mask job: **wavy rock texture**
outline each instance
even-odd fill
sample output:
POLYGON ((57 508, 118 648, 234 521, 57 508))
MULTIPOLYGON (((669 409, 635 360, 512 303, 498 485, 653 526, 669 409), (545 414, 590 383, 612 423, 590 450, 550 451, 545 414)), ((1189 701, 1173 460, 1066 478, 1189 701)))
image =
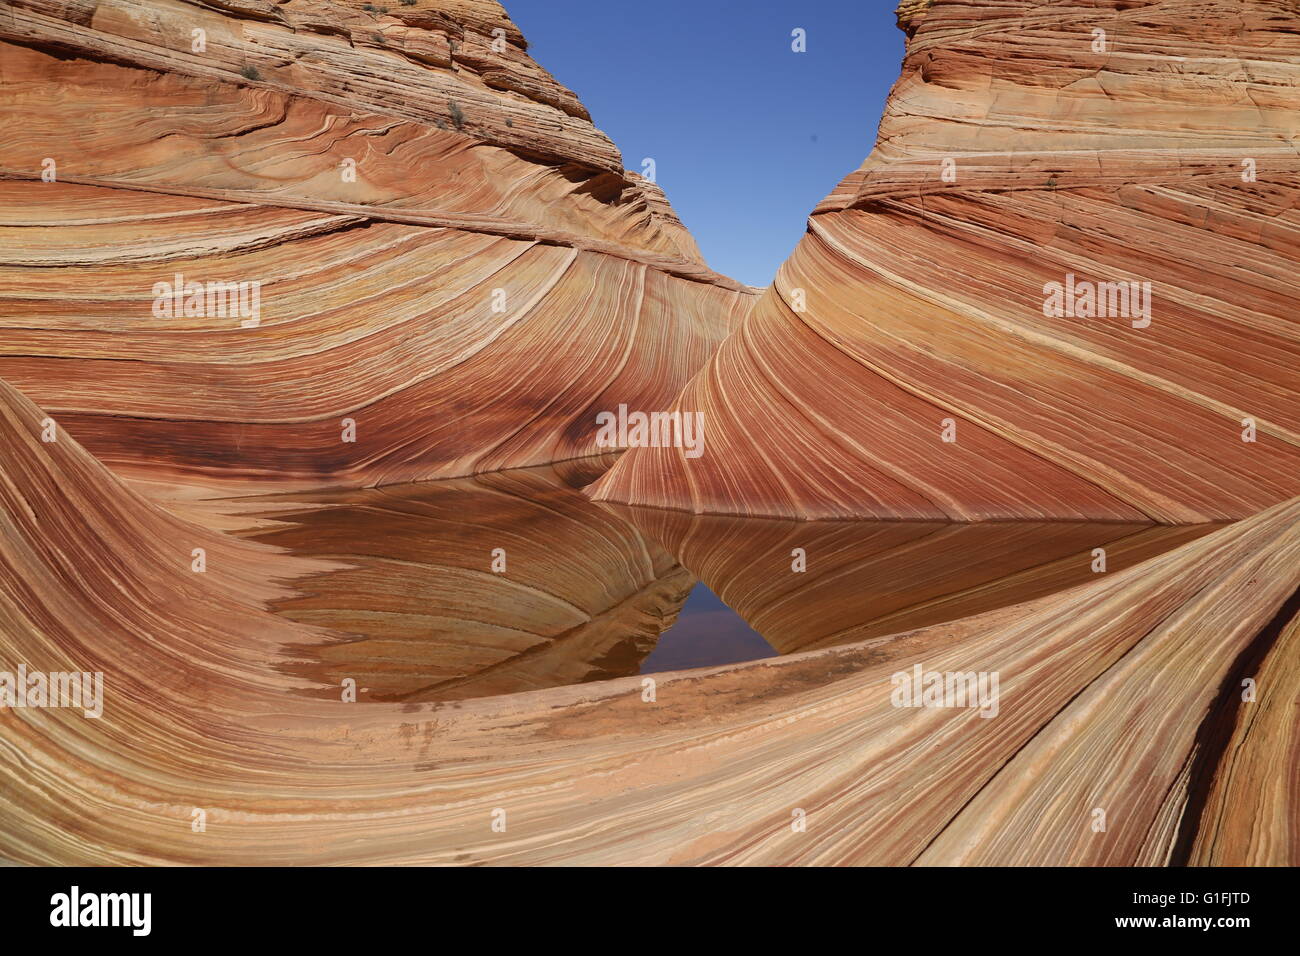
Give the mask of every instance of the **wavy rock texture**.
POLYGON ((1300 855, 1300 613, 1287 621, 1283 613, 1274 622, 1281 632, 1272 646, 1261 648, 1241 671, 1250 674, 1259 686, 1274 689, 1268 696, 1234 714, 1228 707, 1219 719, 1232 729, 1220 765, 1212 771, 1202 766, 1201 780, 1206 792, 1201 818, 1202 826, 1189 836, 1188 862, 1195 865, 1297 865, 1300 855))
POLYGON ((1281 0, 1207 0, 961 3, 940 0, 899 8, 909 39, 902 74, 891 94, 874 151, 812 214, 806 234, 754 311, 685 390, 678 405, 705 414, 708 451, 692 461, 678 449, 633 449, 596 487, 599 499, 697 512, 827 518, 1099 520, 1194 523, 1242 517, 1300 493, 1300 343, 1294 310, 1294 284, 1300 252, 1300 165, 1294 140, 1300 118, 1300 15, 1281 0), (1087 282, 1150 282, 1150 317, 1045 317, 1046 285, 1087 282), (1253 419, 1257 441, 1242 441, 1245 418, 1253 419), (955 442, 942 441, 946 419, 955 426, 955 442))
POLYGON ((656 186, 630 173, 575 98, 527 56, 523 39, 498 4, 489 0, 427 0, 383 14, 328 0, 231 3, 19 0, 0 10, 7 143, 1 164, 0 375, 34 399, 111 468, 174 497, 196 487, 371 485, 462 475, 594 455, 597 411, 619 405, 663 409, 755 299, 748 288, 711 272, 656 186), (235 315, 197 298, 172 315, 155 287, 179 274, 188 282, 259 282, 260 305, 235 315), (40 181, 45 159, 54 161, 57 182, 40 181), (342 441, 346 418, 355 422, 355 442, 342 441))
POLYGON ((813 215, 808 234, 752 316, 749 290, 709 271, 657 188, 628 173, 575 97, 536 65, 501 7, 486 0, 425 0, 387 12, 326 0, 17 1, 0 5, 0 96, 10 135, 0 163, 0 378, 0 449, 0 670, 104 672, 104 710, 0 707, 0 861, 35 864, 1298 864, 1300 557, 1294 320, 1296 12, 1277 3, 904 3, 909 53, 875 152, 813 215), (680 606, 692 576, 651 539, 659 538, 792 656, 670 675, 546 687, 631 673, 680 606), (705 457, 634 450, 596 487, 597 498, 654 505, 629 525, 572 490, 598 470, 594 411, 663 408, 730 330, 734 332, 680 401, 707 414, 705 457), (1065 275, 1153 281, 1152 324, 1042 318, 1041 285, 1065 275), (264 283, 257 325, 230 315, 155 314, 153 285, 174 276, 264 283), (966 707, 895 707, 893 677, 913 670, 998 674, 997 715, 966 707), (1095 546, 1108 548, 1108 573, 1090 571, 1095 546), (362 693, 348 703, 338 684, 355 674, 362 693), (807 550, 808 572, 788 570, 794 547, 807 550), (957 442, 939 442, 941 418, 957 422, 957 442), (1244 416, 1255 418, 1258 442, 1240 442, 1244 416), (1256 160, 1258 180, 1240 181, 1241 158, 1256 160), (765 522, 684 512, 775 515, 765 522))
POLYGON ((40 442, 42 412, 8 387, 0 387, 0 502, 6 531, 0 538, 0 659, 44 669, 104 670, 107 690, 99 720, 63 708, 0 709, 1 857, 19 863, 951 863, 1178 863, 1210 846, 1216 862, 1297 862, 1295 829, 1271 828, 1262 840, 1242 812, 1217 810, 1238 786, 1249 790, 1258 821, 1283 821, 1294 806, 1294 783, 1276 778, 1288 765, 1258 751, 1259 736, 1295 705, 1289 674, 1300 571, 1300 500, 1281 505, 1094 584, 945 625, 762 663, 659 676, 655 702, 646 701, 639 678, 469 701, 391 704, 317 699, 289 672, 288 648, 323 635, 261 609, 283 589, 272 580, 326 568, 186 525, 127 489, 69 438, 40 442), (989 719, 970 709, 892 707, 891 675, 917 664, 936 670, 989 670, 1002 675, 999 714, 989 719), (200 540, 212 547, 207 573, 191 573, 180 544, 200 540), (1258 700, 1239 704, 1237 678, 1257 659, 1258 700), (790 827, 794 809, 807 813, 806 833, 790 827), (492 831, 493 811, 506 812, 506 833, 492 831), (192 828, 195 808, 206 811, 206 829, 192 828), (1091 827, 1098 807, 1106 812, 1106 830, 1091 827))

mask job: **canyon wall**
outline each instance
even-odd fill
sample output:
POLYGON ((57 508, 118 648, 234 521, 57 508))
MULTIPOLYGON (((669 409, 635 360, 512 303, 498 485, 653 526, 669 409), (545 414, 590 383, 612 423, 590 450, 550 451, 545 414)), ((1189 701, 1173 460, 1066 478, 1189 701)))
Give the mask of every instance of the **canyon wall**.
POLYGON ((537 65, 501 7, 487 0, 425 0, 391 6, 325 0, 14 0, 0 4, 0 105, 8 122, 0 171, 0 662, 0 861, 22 864, 470 864, 1293 865, 1300 861, 1300 738, 1294 721, 1300 626, 1300 469, 1296 468, 1297 18, 1293 6, 1262 1, 904 2, 908 54, 872 156, 811 215, 808 233, 763 298, 709 270, 657 187, 628 172, 576 98, 537 65), (643 678, 638 662, 677 613, 697 570, 787 656, 643 678), (633 448, 593 488, 603 507, 576 492, 609 462, 595 440, 597 410, 667 407, 706 413, 706 453, 633 448), (15 670, 102 676, 100 713, 12 694, 15 670), (1136 281, 1129 315, 1047 314, 1049 285, 1136 281), (989 700, 919 700, 922 674, 997 683, 989 700), (206 282, 258 283, 233 305, 206 282), (1105 573, 1089 565, 1096 545, 1111 551, 1105 573))
POLYGON ((1300 336, 1294 306, 1300 247, 1300 165, 1294 140, 1300 120, 1300 14, 1281 0, 1099 0, 1090 3, 962 2, 904 3, 897 14, 909 37, 901 75, 890 94, 875 149, 811 214, 807 233, 754 310, 683 392, 677 407, 705 414, 707 451, 693 460, 674 448, 634 448, 594 488, 600 500, 697 512, 803 518, 1051 519, 1193 523, 1239 518, 1300 493, 1300 336))
POLYGON ((596 412, 619 405, 665 407, 755 299, 750 289, 710 271, 656 185, 632 173, 574 96, 531 59, 518 29, 492 0, 444 0, 387 6, 325 0, 202 2, 183 0, 15 0, 0 10, 0 105, 8 123, 0 167, 0 377, 22 390, 112 469, 162 494, 243 493, 260 487, 358 486, 457 476, 595 455, 596 412))

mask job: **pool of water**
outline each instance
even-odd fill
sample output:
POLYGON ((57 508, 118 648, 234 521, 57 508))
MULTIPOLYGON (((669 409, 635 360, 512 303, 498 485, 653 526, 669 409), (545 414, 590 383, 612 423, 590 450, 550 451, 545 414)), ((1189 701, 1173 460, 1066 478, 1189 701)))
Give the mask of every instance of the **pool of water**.
POLYGON ((1082 585, 1190 540, 1214 527, 1065 522, 952 523, 865 521, 801 522, 697 515, 596 505, 574 486, 574 473, 539 467, 447 481, 234 500, 230 510, 258 523, 247 534, 297 554, 331 560, 337 568, 296 582, 297 593, 276 605, 278 614, 325 629, 326 641, 294 649, 291 671, 314 681, 330 696, 345 677, 356 679, 360 699, 418 701, 466 699, 657 672, 727 664, 850 643, 968 616, 1082 585))

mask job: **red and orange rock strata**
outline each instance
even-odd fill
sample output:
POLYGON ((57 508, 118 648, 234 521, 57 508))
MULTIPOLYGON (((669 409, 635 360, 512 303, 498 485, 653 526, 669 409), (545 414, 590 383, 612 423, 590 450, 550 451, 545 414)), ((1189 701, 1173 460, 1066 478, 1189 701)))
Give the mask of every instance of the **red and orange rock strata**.
POLYGON ((0 385, 0 613, 5 655, 45 671, 104 672, 103 715, 40 707, 0 709, 1 858, 27 864, 731 863, 1042 864, 1294 863, 1298 862, 1294 661, 1300 559, 1300 499, 1277 507, 1099 581, 1011 608, 853 645, 724 668, 660 675, 653 700, 638 677, 471 701, 384 703, 323 699, 295 670, 294 648, 329 635, 265 611, 291 575, 323 569, 308 561, 188 526, 124 486, 67 436, 43 444, 40 409, 0 385), (916 668, 1000 673, 996 720, 972 708, 921 709, 893 706, 893 676, 916 668), (178 540, 210 547, 209 572, 195 575, 172 553, 178 540), (1240 678, 1258 676, 1258 699, 1241 703, 1240 678))
MULTIPOLYGON (((1295 259, 1295 17, 1281 3, 905 3, 909 55, 875 154, 811 217, 810 232, 749 320, 747 291, 709 272, 655 189, 629 175, 573 97, 534 64, 499 6, 484 0, 426 0, 391 13, 321 0, 12 2, 0 10, 9 147, 4 155, 5 304, 0 380, 0 663, 105 674, 102 715, 41 706, 0 708, 0 860, 25 864, 469 863, 1294 864, 1300 861, 1300 738, 1296 731, 1300 542, 1290 275, 1295 259), (796 574, 808 594, 762 595, 750 613, 797 654, 745 665, 618 680, 467 700, 444 698, 540 685, 529 665, 568 639, 574 680, 640 649, 649 618, 668 619, 689 577, 645 537, 592 511, 549 472, 479 477, 460 493, 484 496, 482 539, 463 518, 466 547, 476 551, 536 522, 579 528, 517 543, 526 565, 502 580, 474 574, 427 533, 454 520, 453 488, 361 487, 595 456, 593 411, 624 401, 655 408, 739 321, 739 327, 681 399, 709 416, 704 458, 635 450, 598 486, 599 497, 689 511, 934 520, 861 525, 889 540, 887 566, 942 523, 993 518, 1052 520, 1052 558, 1075 560, 1096 529, 1128 564, 1078 587, 1058 568, 1022 568, 1014 552, 976 570, 940 553, 950 598, 914 574, 910 606, 877 608, 796 574), (1038 290, 1067 273, 1153 282, 1152 324, 1046 320, 1038 290), (443 575, 470 601, 545 607, 543 634, 507 618, 478 621, 481 645, 394 651, 456 595, 420 602, 420 590, 443 575), (153 316, 149 289, 173 275, 268 283, 256 328, 218 316, 153 316), (1000 674, 996 720, 975 707, 897 707, 894 677, 917 669, 1000 674), (341 674, 358 667, 390 701, 339 696, 341 674), (175 492, 197 497, 217 487, 241 500, 161 506, 139 492, 175 492), (1004 580, 1033 572, 1034 599, 1003 607, 1004 580), (929 601, 973 616, 908 630, 929 601), (855 618, 859 632, 829 633, 805 602, 855 618), (531 566, 569 560, 561 594, 531 566), (341 417, 355 419, 357 442, 339 442, 341 417), (939 443, 942 418, 955 420, 957 442, 939 443), (1241 417, 1254 419, 1258 442, 1240 441, 1241 417), (1148 545, 1196 538, 1151 558, 1148 545)), ((760 560, 792 543, 786 521, 742 543, 734 526, 675 516, 661 536, 746 586, 723 549, 760 560)), ((842 572, 871 560, 856 532, 828 523, 815 532, 842 572)))
POLYGON ((906 57, 870 157, 813 211, 804 237, 756 308, 683 392, 678 407, 706 416, 707 452, 691 460, 678 449, 634 449, 595 487, 598 499, 698 512, 804 518, 1051 519, 1193 523, 1243 517, 1300 492, 1300 330, 1295 311, 1295 279, 1300 258, 1300 167, 1295 140, 1300 121, 1300 12, 1281 0, 1123 0, 970 2, 904 3, 898 17, 908 34, 906 57), (1141 316, 1055 317, 1049 284, 1072 282, 1150 282, 1149 325, 1141 316))
POLYGON ((325 633, 266 612, 286 576, 312 570, 306 561, 185 525, 125 487, 71 439, 41 442, 43 411, 0 385, 0 515, 0 611, 5 655, 46 671, 104 671, 104 707, 99 719, 68 709, 11 708, 0 711, 0 858, 29 864, 431 864, 457 862, 915 864, 1167 864, 1200 859, 1228 864, 1297 861, 1294 718, 1295 593, 1300 581, 1300 500, 1282 505, 1102 580, 1015 607, 859 644, 719 669, 661 675, 652 701, 638 678, 440 704, 353 702, 315 696, 310 682, 292 674, 294 646, 325 639, 325 633), (917 667, 1001 674, 996 720, 973 709, 908 709, 892 705, 893 675, 917 667), (169 552, 177 540, 202 540, 212 551, 207 574, 193 574, 169 552), (1249 671, 1259 677, 1257 702, 1241 704, 1238 684, 1249 671), (806 814, 806 830, 789 826, 798 809, 806 814), (490 826, 503 811, 507 831, 490 826))
POLYGON ((748 288, 710 271, 655 184, 622 170, 620 156, 573 95, 527 56, 525 40, 493 0, 430 0, 388 8, 331 0, 195 2, 184 0, 13 0, 0 11, 0 106, 8 127, 0 167, 0 377, 24 391, 112 469, 169 495, 209 484, 244 494, 256 481, 285 486, 389 484, 546 463, 596 454, 596 413, 621 403, 664 408, 755 298, 748 288), (235 315, 186 299, 178 315, 161 287, 188 282, 257 282, 261 302, 235 315))

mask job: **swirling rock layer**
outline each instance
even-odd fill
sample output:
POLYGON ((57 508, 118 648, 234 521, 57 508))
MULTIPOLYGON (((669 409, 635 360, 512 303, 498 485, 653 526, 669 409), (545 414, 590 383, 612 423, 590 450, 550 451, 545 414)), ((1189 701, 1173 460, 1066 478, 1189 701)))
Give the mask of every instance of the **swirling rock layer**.
POLYGON ((329 570, 268 548, 188 526, 127 489, 68 437, 42 443, 42 411, 0 385, 0 622, 0 660, 10 667, 103 672, 107 692, 99 719, 61 708, 0 708, 0 857, 18 863, 1058 863, 1295 863, 1300 857, 1294 826, 1294 734, 1284 733, 1296 694, 1291 665, 1300 579, 1300 500, 1281 505, 1093 584, 952 623, 754 664, 660 676, 652 700, 638 678, 451 703, 350 703, 305 695, 289 649, 329 635, 268 612, 285 576, 329 570), (926 669, 999 673, 998 714, 990 718, 969 707, 908 708, 893 705, 894 674, 926 669), (192 572, 183 548, 196 540, 211 548, 207 572, 192 572), (1256 698, 1243 703, 1238 682, 1248 667, 1256 675, 1256 698))
POLYGON ((751 315, 684 391, 678 406, 705 415, 708 450, 696 459, 677 449, 634 448, 596 487, 600 499, 698 512, 827 518, 1147 520, 1192 523, 1242 517, 1300 492, 1300 341, 1294 309, 1294 278, 1300 258, 1300 168, 1295 143, 1300 106, 1300 24, 1294 6, 1272 0, 975 4, 941 1, 899 9, 910 36, 902 75, 891 94, 874 153, 812 213, 807 234, 751 315), (1118 291, 1104 295, 1104 312, 1088 315, 1082 290, 1057 315, 1050 284, 1138 282, 1129 313, 1118 291), (1138 315, 1143 282, 1148 284, 1149 309, 1138 315))
POLYGON ((709 271, 656 188, 630 175, 575 98, 532 62, 505 12, 487 0, 423 0, 393 13, 327 0, 180 2, 17 0, 0 8, 7 143, 0 185, 3 303, 0 380, 0 671, 101 672, 103 713, 0 701, 0 860, 31 864, 809 863, 1111 865, 1300 863, 1296 660, 1300 599, 1292 279, 1295 257, 1295 11, 1272 3, 903 4, 910 52, 875 154, 815 212, 805 239, 752 316, 748 291, 709 271), (729 331, 735 331, 680 401, 707 414, 705 457, 636 449, 598 486, 598 497, 653 504, 651 525, 792 655, 743 665, 547 688, 632 671, 691 580, 666 552, 567 488, 596 456, 594 411, 662 408, 729 331), (1152 281, 1150 325, 1044 316, 1038 290, 1065 275, 1152 281), (257 320, 167 301, 155 288, 175 277, 260 284, 257 320), (992 701, 899 703, 900 673, 996 676, 992 701), (697 519, 671 510, 910 520, 837 524, 697 519), (561 470, 503 473, 453 485, 419 481, 552 462, 561 470), (1087 566, 1099 543, 1112 561, 1105 575, 1087 566), (807 551, 808 573, 786 570, 794 547, 807 551))
POLYGON ((326 0, 240 5, 122 0, 71 4, 23 0, 0 14, 8 140, 1 163, 0 376, 27 393, 117 472, 158 485, 357 485, 423 480, 596 455, 596 412, 619 405, 663 409, 754 299, 745 287, 710 272, 655 185, 622 170, 618 154, 575 99, 529 58, 519 32, 493 1, 423 3, 387 14, 326 0), (218 282, 247 284, 238 306, 207 289, 218 282))

